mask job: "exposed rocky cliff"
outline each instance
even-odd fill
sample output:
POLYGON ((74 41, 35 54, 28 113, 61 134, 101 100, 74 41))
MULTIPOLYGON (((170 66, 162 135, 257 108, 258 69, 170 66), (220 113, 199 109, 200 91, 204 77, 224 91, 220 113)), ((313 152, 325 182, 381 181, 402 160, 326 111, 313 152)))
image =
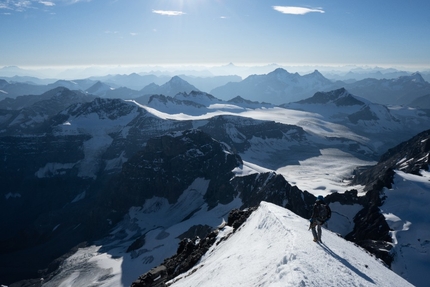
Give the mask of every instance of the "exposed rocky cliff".
POLYGON ((374 166, 357 169, 353 184, 360 184, 364 185, 367 192, 365 197, 364 208, 356 215, 354 220, 355 224, 354 230, 346 236, 347 239, 355 242, 381 258, 388 264, 392 263, 393 258, 389 251, 392 247, 390 233, 390 229, 380 209, 383 204, 386 197, 382 188, 392 188, 394 174, 394 170, 399 170, 408 173, 420 175, 420 170, 428 170, 430 147, 430 130, 419 134, 411 139, 400 144, 392 148, 382 155, 380 161, 374 166))
POLYGON ((202 238, 198 237, 194 237, 193 239, 187 238, 182 239, 174 256, 165 259, 163 263, 140 276, 136 281, 131 284, 132 287, 159 287, 166 286, 165 282, 191 269, 209 249, 216 241, 219 232, 227 226, 232 227, 234 231, 239 228, 256 208, 255 207, 244 210, 235 209, 230 212, 227 223, 215 229, 202 238))
POLYGON ((227 182, 235 175, 231 171, 242 163, 240 157, 223 149, 222 144, 214 140, 208 135, 198 130, 187 130, 184 131, 153 138, 148 141, 144 150, 138 153, 124 165, 122 171, 112 192, 112 207, 117 210, 126 211, 131 206, 141 206, 145 200, 155 196, 166 198, 171 203, 175 203, 184 190, 197 178, 210 179, 210 183, 205 198, 210 206, 231 201, 236 194, 227 182))

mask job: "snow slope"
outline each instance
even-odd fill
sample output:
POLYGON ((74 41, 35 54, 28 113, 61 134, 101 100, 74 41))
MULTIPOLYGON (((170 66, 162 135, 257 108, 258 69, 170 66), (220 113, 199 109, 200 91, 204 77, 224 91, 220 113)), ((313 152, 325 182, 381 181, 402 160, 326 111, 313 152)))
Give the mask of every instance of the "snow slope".
MULTIPOLYGON (((239 208, 243 203, 238 197, 226 205, 219 204, 215 208, 209 209, 203 198, 209 185, 209 181, 198 177, 183 193, 175 204, 169 204, 166 198, 155 197, 146 201, 143 206, 131 207, 128 213, 121 222, 114 227, 109 237, 93 245, 80 249, 61 264, 58 274, 41 286, 46 287, 77 287, 88 286, 111 287, 127 287, 144 272, 162 263, 164 259, 170 257, 176 252, 181 235, 194 226, 201 225, 211 229, 226 221, 229 213, 232 209, 239 208), (127 252, 127 250, 139 237, 144 238, 144 245, 140 248, 127 252)), ((252 168, 247 168, 245 172, 249 172, 252 168)))
POLYGON ((426 215, 430 209, 430 173, 425 171, 421 171, 421 176, 405 173, 400 171, 396 171, 394 182, 392 189, 383 189, 387 198, 381 208, 383 214, 391 230, 391 236, 393 240, 395 257, 392 266, 392 270, 417 286, 426 286, 426 280, 421 276, 430 270, 430 231, 428 227, 430 226, 430 218, 426 215))
POLYGON ((204 287, 215 286, 340 286, 413 286, 386 267, 379 261, 352 243, 346 241, 330 231, 323 229, 323 244, 313 243, 311 234, 308 230, 308 221, 281 207, 263 201, 258 208, 238 231, 230 235, 231 229, 227 229, 218 237, 219 244, 215 244, 195 267, 190 271, 171 280, 171 287, 194 286, 204 287), (231 235, 227 240, 223 241, 221 237, 231 235))

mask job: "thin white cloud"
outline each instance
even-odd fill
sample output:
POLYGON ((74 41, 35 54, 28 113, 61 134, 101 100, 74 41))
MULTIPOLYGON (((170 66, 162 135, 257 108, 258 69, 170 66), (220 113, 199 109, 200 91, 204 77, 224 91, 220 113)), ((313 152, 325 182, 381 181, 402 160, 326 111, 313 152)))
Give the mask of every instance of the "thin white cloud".
POLYGON ((131 32, 130 31, 130 35, 133 36, 137 36, 138 34, 139 33, 131 32))
POLYGON ((31 1, 12 1, 13 5, 18 9, 24 9, 30 7, 32 3, 31 1))
POLYGON ((55 6, 55 3, 54 3, 50 1, 39 1, 39 3, 44 5, 47 6, 55 6))
POLYGON ((45 6, 46 7, 52 7, 57 5, 57 3, 60 4, 67 5, 71 5, 82 2, 90 2, 93 0, 0 0, 0 9, 5 9, 19 11, 24 11, 28 9, 38 9, 36 4, 40 4, 45 6))
POLYGON ((284 14, 303 15, 309 13, 315 12, 320 13, 325 13, 325 11, 320 8, 308 8, 304 7, 288 6, 273 6, 273 9, 284 14))
POLYGON ((181 11, 162 10, 152 10, 153 13, 165 16, 180 16, 185 14, 187 14, 181 11))
POLYGON ((93 0, 61 0, 61 2, 65 2, 66 4, 71 5, 82 2, 90 2, 93 0))

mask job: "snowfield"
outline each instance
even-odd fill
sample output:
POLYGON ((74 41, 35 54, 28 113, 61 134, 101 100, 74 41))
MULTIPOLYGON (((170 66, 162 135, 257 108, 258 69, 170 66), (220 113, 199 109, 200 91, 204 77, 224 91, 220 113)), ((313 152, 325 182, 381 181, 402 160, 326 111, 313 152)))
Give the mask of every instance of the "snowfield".
MULTIPOLYGON (((321 155, 316 157, 312 157, 296 165, 292 165, 285 162, 283 166, 274 171, 284 176, 287 181, 304 191, 305 190, 316 195, 326 195, 335 192, 341 193, 348 189, 353 189, 362 190, 362 186, 348 186, 349 182, 343 180, 351 176, 352 172, 356 167, 376 164, 376 161, 365 161, 334 148, 324 150, 321 150, 321 155)), ((334 137, 345 138, 363 143, 372 142, 375 140, 358 136, 346 127, 338 124, 334 124, 323 120, 322 116, 317 113, 313 113, 286 109, 277 107, 248 110, 237 113, 232 113, 227 109, 220 109, 216 111, 197 115, 193 114, 193 110, 184 109, 181 114, 170 114, 166 112, 162 112, 150 107, 134 103, 155 116, 163 119, 186 120, 202 120, 221 115, 234 115, 252 119, 278 122, 284 124, 301 126, 305 131, 320 138, 322 142, 324 137, 334 137)), ((276 143, 270 143, 269 147, 267 142, 260 145, 262 148, 255 148, 259 145, 254 145, 254 149, 250 149, 244 153, 239 153, 243 160, 254 164, 267 170, 274 170, 267 166, 274 158, 268 160, 267 155, 274 151, 276 155, 276 143)), ((285 149, 285 141, 282 147, 278 147, 278 150, 285 149)))

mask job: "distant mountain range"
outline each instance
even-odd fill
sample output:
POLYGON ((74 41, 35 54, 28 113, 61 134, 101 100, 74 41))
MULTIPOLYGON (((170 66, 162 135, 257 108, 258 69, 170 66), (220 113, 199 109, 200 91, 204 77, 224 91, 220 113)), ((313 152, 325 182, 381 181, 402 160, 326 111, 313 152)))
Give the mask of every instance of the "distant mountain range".
POLYGON ((429 94, 430 87, 430 83, 424 80, 422 76, 418 73, 414 73, 411 75, 403 76, 393 79, 383 79, 379 80, 373 79, 366 79, 345 85, 345 88, 354 94, 365 98, 371 101, 387 105, 408 105, 413 101, 418 98, 429 94))
POLYGON ((253 101, 265 101, 274 104, 281 104, 295 101, 312 96, 314 92, 329 90, 334 86, 332 82, 324 77, 317 71, 307 75, 301 76, 297 73, 292 74, 283 69, 279 68, 265 75, 252 75, 240 82, 234 83, 229 83, 223 86, 213 89, 210 93, 219 98, 225 100, 231 99, 237 96, 253 101))
MULTIPOLYGON (((20 82, 9 80, 0 79, 0 99, 8 97, 13 98, 18 96, 43 93, 53 88, 62 86, 72 90, 80 90, 101 97, 127 99, 139 99, 139 102, 147 103, 151 95, 161 95, 173 97, 178 93, 197 91, 205 91, 222 100, 229 100, 239 96, 250 101, 265 102, 277 105, 294 102, 311 97, 314 93, 334 90, 340 88, 344 88, 356 95, 376 103, 387 105, 408 105, 416 99, 430 94, 430 85, 418 72, 410 75, 403 75, 396 78, 388 79, 367 78, 357 81, 332 81, 326 78, 317 70, 312 73, 301 76, 297 73, 290 73, 280 67, 267 74, 252 75, 242 80, 237 76, 197 77, 185 76, 174 76, 174 77, 132 74, 128 75, 112 75, 101 77, 92 77, 87 79, 70 81, 60 80, 47 84, 36 84, 30 81, 20 82)), ((21 80, 30 80, 28 77, 21 80)))
POLYGON ((356 68, 352 69, 346 73, 342 73, 333 71, 334 72, 327 72, 323 73, 327 78, 336 80, 337 81, 344 81, 348 83, 362 80, 372 78, 379 80, 384 79, 394 79, 403 76, 407 76, 411 74, 410 72, 395 70, 397 69, 377 69, 379 68, 371 69, 356 68))
POLYGON ((198 91, 198 89, 184 80, 182 79, 178 76, 173 76, 169 81, 162 85, 161 86, 154 84, 149 85, 142 89, 141 91, 144 95, 161 94, 166 96, 170 96, 172 97, 179 93, 183 92, 188 93, 192 91, 198 91))
POLYGON ((222 99, 228 99, 238 95, 244 98, 256 101, 266 101, 275 104, 283 104, 293 102, 310 97, 316 92, 320 91, 322 92, 340 88, 344 88, 356 95, 377 103, 388 105, 407 105, 413 100, 430 92, 430 83, 426 82, 419 73, 388 80, 386 79, 365 79, 351 83, 347 83, 339 81, 333 82, 325 78, 322 74, 317 71, 307 75, 301 76, 298 73, 292 74, 282 69, 278 69, 266 75, 255 75, 247 78, 240 82, 234 83, 230 83, 212 90, 211 94, 222 99))
MULTIPOLYGON (((173 76, 178 75, 200 89, 208 92, 217 86, 221 86, 223 84, 217 84, 209 89, 203 88, 185 77, 208 79, 206 78, 229 77, 236 77, 245 78, 251 75, 257 75, 266 74, 278 68, 282 68, 286 70, 306 74, 314 70, 318 70, 327 78, 333 81, 343 81, 347 82, 356 81, 368 78, 383 79, 392 79, 407 75, 418 70, 408 72, 403 69, 349 65, 350 66, 290 66, 280 65, 275 63, 266 65, 252 66, 243 66, 232 63, 218 66, 197 66, 171 67, 155 66, 129 67, 125 66, 121 67, 89 67, 62 69, 47 68, 33 69, 27 69, 15 66, 7 66, 0 68, 0 77, 9 80, 22 82, 24 78, 32 78, 31 81, 37 84, 46 84, 54 82, 52 79, 80 79, 89 78, 106 82, 106 79, 113 77, 124 78, 135 78, 135 75, 144 77, 140 78, 143 85, 137 87, 121 84, 118 86, 126 86, 132 89, 138 90, 152 82, 161 85, 173 76), (141 80, 146 76, 152 77, 154 80, 141 80), (157 81, 154 76, 158 77, 157 81)), ((430 69, 418 71, 426 81, 430 82, 430 69)), ((131 84, 136 84, 134 80, 127 81, 131 84)), ((110 84, 114 84, 115 80, 111 80, 110 84)))

